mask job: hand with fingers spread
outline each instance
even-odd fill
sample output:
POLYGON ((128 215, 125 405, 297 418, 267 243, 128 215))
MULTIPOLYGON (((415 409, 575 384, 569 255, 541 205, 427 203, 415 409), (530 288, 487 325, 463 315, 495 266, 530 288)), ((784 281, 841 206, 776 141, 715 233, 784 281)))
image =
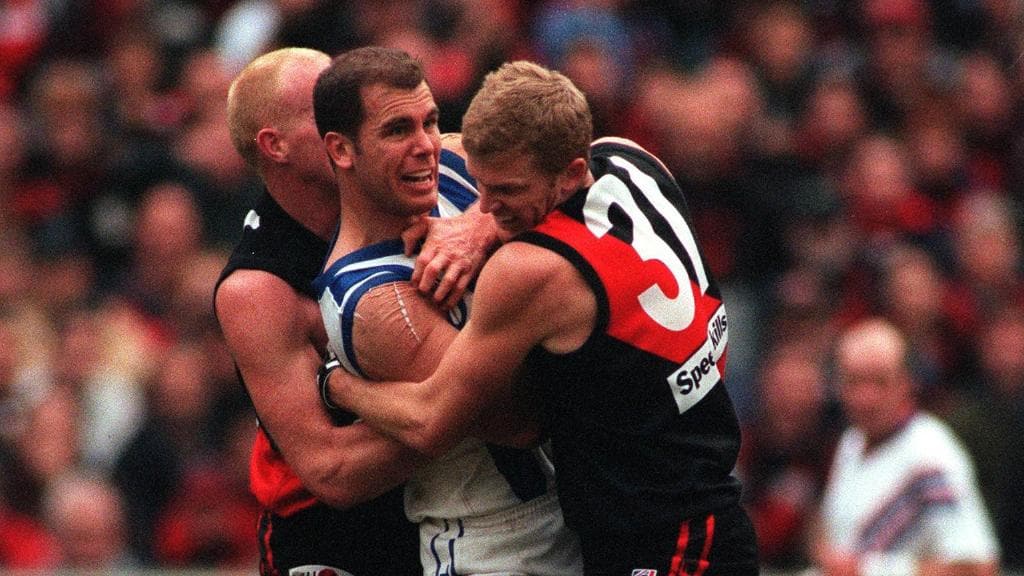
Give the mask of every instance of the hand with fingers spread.
POLYGON ((482 213, 474 207, 461 216, 449 218, 416 217, 402 235, 406 255, 412 255, 420 247, 411 281, 419 291, 430 296, 444 309, 449 309, 456 305, 479 272, 487 258, 498 245, 497 227, 492 217, 482 213))

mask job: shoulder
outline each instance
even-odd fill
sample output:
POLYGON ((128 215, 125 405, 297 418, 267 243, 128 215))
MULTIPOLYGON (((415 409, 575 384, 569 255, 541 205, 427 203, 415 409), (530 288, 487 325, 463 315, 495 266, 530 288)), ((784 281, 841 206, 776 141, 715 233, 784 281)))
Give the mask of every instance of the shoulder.
POLYGON ((959 439, 947 424, 933 415, 926 413, 917 415, 911 425, 914 438, 914 445, 907 448, 913 453, 932 465, 957 471, 970 466, 969 458, 959 439))
POLYGON ((430 302, 408 282, 389 282, 370 289, 358 301, 352 323, 352 344, 358 365, 368 378, 379 380, 416 379, 428 376, 436 362, 431 355, 435 349, 442 350, 454 335, 455 329, 448 323, 444 312, 430 302))
POLYGON ((483 267, 477 280, 471 324, 475 320, 483 322, 496 318, 525 320, 528 316, 535 315, 543 316, 549 313, 546 309, 554 300, 548 295, 562 293, 566 273, 574 273, 571 264, 550 250, 523 242, 511 241, 498 248, 483 267))
MULTIPOLYGON (((675 184, 676 179, 664 162, 631 139, 609 136, 594 140, 591 144, 591 152, 592 168, 605 164, 600 161, 612 158, 617 158, 619 163, 624 160, 644 174, 658 178, 665 178, 675 184)), ((596 170, 594 176, 599 176, 601 170, 596 170)))
POLYGON ((410 283, 406 281, 390 281, 376 286, 367 291, 359 300, 356 309, 355 325, 363 330, 379 330, 382 326, 386 328, 390 325, 377 322, 397 318, 403 325, 423 321, 428 318, 431 323, 436 319, 444 319, 444 312, 435 306, 410 283))
POLYGON ((618 137, 609 136, 594 140, 591 144, 591 153, 598 156, 609 155, 616 152, 632 156, 642 156, 651 158, 657 160, 653 154, 634 141, 629 139, 618 137))
POLYGON ((463 158, 466 158, 466 153, 462 143, 462 138, 461 133, 456 132, 454 133, 445 133, 441 135, 442 148, 450 151, 463 158))
POLYGON ((314 302, 298 293, 283 279, 269 272, 245 269, 235 271, 222 281, 215 294, 215 313, 229 344, 240 339, 254 340, 272 330, 282 330, 290 333, 301 327, 306 316, 303 312, 306 308, 315 307, 314 302))
POLYGON ((215 299, 218 315, 231 313, 240 309, 249 309, 260 304, 274 302, 282 298, 286 301, 301 298, 296 292, 285 280, 274 274, 266 271, 253 269, 241 269, 231 272, 218 286, 215 295, 215 299))
POLYGON ((645 151, 642 146, 632 140, 626 138, 611 136, 607 136, 596 139, 592 142, 591 146, 595 148, 604 145, 617 145, 629 148, 633 148, 638 150, 645 151))
POLYGON ((493 328, 520 330, 533 336, 551 350, 574 350, 586 339, 594 325, 597 303, 596 295, 576 267, 561 255, 549 249, 523 242, 512 241, 499 248, 484 267, 478 280, 470 325, 478 320, 493 328))
POLYGON ((658 157, 634 141, 625 138, 608 136, 600 138, 594 141, 591 145, 592 154, 596 156, 607 156, 617 153, 626 155, 649 163, 659 171, 667 175, 672 174, 667 167, 658 157))
POLYGON ((573 266, 563 256, 552 250, 529 242, 511 241, 499 247, 491 257, 481 273, 481 281, 485 273, 513 285, 533 286, 547 283, 559 276, 574 270, 573 266))
POLYGON ((397 317, 405 323, 415 322, 429 317, 431 322, 436 318, 444 319, 444 312, 430 302, 410 283, 404 280, 392 280, 375 286, 366 291, 358 300, 354 325, 364 331, 377 330, 382 326, 387 327, 388 325, 377 322, 397 317))
POLYGON ((574 294, 578 300, 594 293, 580 268, 569 259, 570 255, 560 250, 557 242, 552 246, 513 240, 501 246, 485 265, 478 280, 477 294, 490 288, 498 290, 509 297, 537 304, 545 300, 557 307, 565 304, 565 294, 574 294))

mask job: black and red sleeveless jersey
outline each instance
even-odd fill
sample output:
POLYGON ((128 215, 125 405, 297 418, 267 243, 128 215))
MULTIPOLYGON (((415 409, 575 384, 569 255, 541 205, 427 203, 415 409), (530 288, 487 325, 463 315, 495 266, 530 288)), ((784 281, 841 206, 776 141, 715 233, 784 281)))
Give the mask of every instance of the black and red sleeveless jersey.
MULTIPOLYGON (((292 218, 265 190, 256 205, 246 216, 242 236, 232 253, 218 281, 217 286, 234 271, 242 269, 261 270, 278 276, 304 297, 313 298, 311 282, 320 273, 330 245, 292 218)), ((250 487, 261 506, 273 513, 282 516, 289 516, 319 503, 303 486, 274 444, 270 433, 261 425, 258 430, 250 461, 250 487)), ((417 536, 415 529, 409 530, 402 504, 402 486, 385 495, 345 511, 336 511, 337 515, 355 518, 374 517, 379 519, 381 531, 410 531, 414 548, 417 536)), ((372 535, 375 531, 364 525, 353 525, 352 529, 372 535)), ((368 536, 365 545, 373 545, 372 537, 368 536)))
POLYGON ((569 354, 552 354, 538 347, 531 352, 524 365, 524 378, 536 394, 553 447, 561 502, 568 522, 585 538, 587 533, 634 532, 668 525, 739 502, 739 483, 731 474, 739 450, 740 432, 733 405, 723 383, 729 325, 718 286, 706 266, 691 228, 689 212, 678 185, 653 157, 638 148, 618 143, 604 143, 593 146, 591 168, 596 183, 565 201, 537 227, 514 238, 555 251, 574 265, 590 286, 598 303, 596 326, 584 346, 569 354))

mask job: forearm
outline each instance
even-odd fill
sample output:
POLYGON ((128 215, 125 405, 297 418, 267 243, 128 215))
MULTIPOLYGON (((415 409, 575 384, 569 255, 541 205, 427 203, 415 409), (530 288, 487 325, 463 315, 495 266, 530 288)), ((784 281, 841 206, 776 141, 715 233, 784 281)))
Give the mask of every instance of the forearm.
POLYGON ((261 423, 274 440, 275 444, 307 490, 319 499, 335 507, 346 508, 371 499, 404 482, 422 460, 415 452, 359 423, 347 426, 336 426, 332 423, 317 398, 308 398, 313 405, 301 410, 289 409, 285 403, 261 411, 261 423), (304 414, 300 419, 294 414, 304 414))
POLYGON ((381 495, 408 480, 417 466, 423 463, 424 459, 410 449, 378 433, 365 424, 357 423, 349 426, 339 427, 335 434, 344 437, 339 450, 333 451, 305 471, 300 477, 307 489, 319 499, 335 507, 344 508, 364 502, 381 495))
POLYGON ((380 382, 363 380, 342 370, 335 370, 329 378, 328 397, 330 402, 358 414, 361 420, 377 431, 413 450, 429 457, 435 457, 447 451, 463 436, 468 423, 457 419, 450 420, 450 425, 445 425, 444 410, 441 404, 444 395, 427 393, 431 388, 430 382, 380 382))

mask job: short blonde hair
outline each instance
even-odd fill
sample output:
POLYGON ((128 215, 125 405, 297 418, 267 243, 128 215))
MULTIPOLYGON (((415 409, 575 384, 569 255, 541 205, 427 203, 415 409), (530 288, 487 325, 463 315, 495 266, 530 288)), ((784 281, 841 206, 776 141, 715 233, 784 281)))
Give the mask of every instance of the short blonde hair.
MULTIPOLYGON (((299 111, 293 109, 294 105, 285 98, 284 91, 288 88, 289 72, 302 67, 315 67, 317 74, 330 63, 330 56, 317 50, 305 48, 290 47, 276 50, 262 55, 251 62, 235 77, 229 88, 227 100, 227 119, 233 146, 251 167, 258 167, 258 152, 255 139, 258 132, 266 126, 285 127, 296 118, 299 111)), ((312 92, 308 95, 310 108, 312 105, 312 92)))
POLYGON ((471 101, 462 123, 463 144, 468 154, 482 159, 506 152, 524 153, 533 159, 535 167, 548 174, 558 174, 576 158, 589 159, 589 146, 592 138, 593 124, 590 108, 583 93, 563 74, 528 61, 508 62, 486 76, 480 89, 471 101))

